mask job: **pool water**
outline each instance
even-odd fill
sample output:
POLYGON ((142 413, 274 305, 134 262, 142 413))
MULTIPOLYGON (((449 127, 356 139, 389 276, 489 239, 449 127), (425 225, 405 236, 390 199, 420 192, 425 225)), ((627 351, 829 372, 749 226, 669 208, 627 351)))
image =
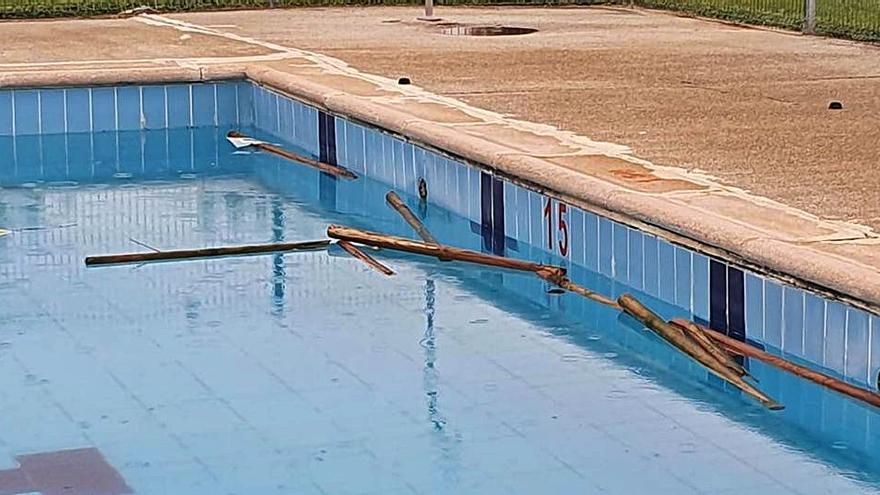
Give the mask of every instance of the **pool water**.
MULTIPOLYGON (((15 165, 0 164, 0 227, 13 232, 0 238, 0 493, 137 494, 350 494, 523 494, 546 493, 769 494, 880 493, 880 415, 878 411, 757 363, 748 363, 763 389, 788 406, 782 413, 768 412, 706 374, 628 318, 573 296, 548 294, 540 302, 525 296, 526 288, 543 283, 527 275, 385 252, 375 254, 398 273, 386 278, 339 250, 86 269, 82 258, 95 254, 324 238, 327 225, 334 222, 411 237, 408 227, 383 202, 388 186, 372 180, 340 181, 272 156, 236 151, 223 140, 226 129, 203 127, 183 130, 49 135, 15 138, 15 165), (582 308, 562 315, 562 305, 582 308)), ((404 197, 443 243, 480 250, 481 238, 464 219, 411 197, 404 197)), ((590 284, 589 274, 573 272, 576 281, 590 284)))

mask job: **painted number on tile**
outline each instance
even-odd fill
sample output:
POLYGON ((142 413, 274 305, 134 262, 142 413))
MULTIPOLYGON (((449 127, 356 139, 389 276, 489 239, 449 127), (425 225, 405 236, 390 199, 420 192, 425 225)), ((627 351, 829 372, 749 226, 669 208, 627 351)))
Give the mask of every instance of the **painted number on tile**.
POLYGON ((567 257, 569 246, 569 230, 567 220, 567 204, 556 201, 556 208, 552 207, 554 202, 552 198, 547 198, 544 208, 544 219, 546 227, 547 237, 547 248, 552 252, 556 252, 563 257, 567 257), (554 230, 554 223, 556 228, 554 230))

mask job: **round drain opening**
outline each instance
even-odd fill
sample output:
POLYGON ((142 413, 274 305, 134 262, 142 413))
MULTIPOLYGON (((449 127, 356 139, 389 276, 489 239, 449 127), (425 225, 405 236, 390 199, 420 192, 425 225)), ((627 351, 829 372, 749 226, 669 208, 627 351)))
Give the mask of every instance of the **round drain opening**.
POLYGON ((457 36, 507 36, 531 34, 539 30, 534 28, 507 26, 474 26, 458 25, 443 28, 442 33, 446 35, 457 36))

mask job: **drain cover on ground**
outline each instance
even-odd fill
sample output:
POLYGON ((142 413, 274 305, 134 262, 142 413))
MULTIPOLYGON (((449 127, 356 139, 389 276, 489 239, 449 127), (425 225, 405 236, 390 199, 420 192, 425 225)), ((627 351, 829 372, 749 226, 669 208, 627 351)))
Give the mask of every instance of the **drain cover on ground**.
POLYGON ((507 26, 472 26, 458 25, 444 28, 442 31, 443 34, 456 36, 499 36, 522 35, 537 32, 538 30, 534 28, 507 26))

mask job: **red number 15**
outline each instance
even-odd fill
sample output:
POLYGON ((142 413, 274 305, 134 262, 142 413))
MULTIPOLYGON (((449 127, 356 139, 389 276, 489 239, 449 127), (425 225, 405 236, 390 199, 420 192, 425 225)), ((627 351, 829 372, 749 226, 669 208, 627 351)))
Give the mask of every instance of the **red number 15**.
POLYGON ((563 257, 567 257, 569 246, 569 231, 566 218, 567 210, 567 205, 560 202, 557 203, 557 239, 554 239, 553 230, 553 220, 552 216, 553 210, 552 205, 553 199, 548 197, 544 209, 544 215, 547 226, 547 237, 548 247, 552 252, 558 245, 558 252, 563 257))

